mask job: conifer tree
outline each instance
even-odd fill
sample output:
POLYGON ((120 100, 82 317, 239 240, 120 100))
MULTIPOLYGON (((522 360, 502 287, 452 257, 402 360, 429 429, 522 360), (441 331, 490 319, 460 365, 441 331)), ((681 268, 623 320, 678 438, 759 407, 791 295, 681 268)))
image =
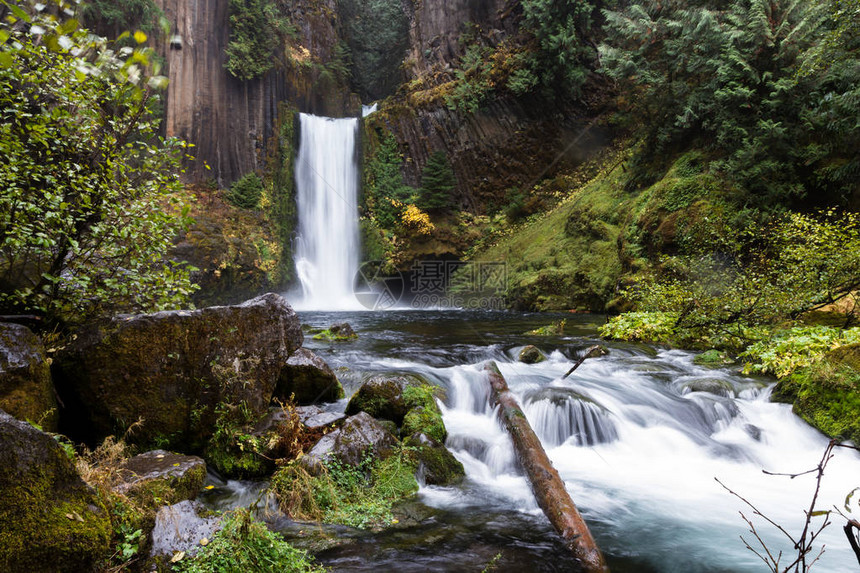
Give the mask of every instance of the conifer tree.
POLYGON ((451 194, 456 182, 453 170, 444 152, 435 150, 430 156, 422 171, 422 185, 419 198, 418 206, 427 211, 438 211, 450 207, 451 194))

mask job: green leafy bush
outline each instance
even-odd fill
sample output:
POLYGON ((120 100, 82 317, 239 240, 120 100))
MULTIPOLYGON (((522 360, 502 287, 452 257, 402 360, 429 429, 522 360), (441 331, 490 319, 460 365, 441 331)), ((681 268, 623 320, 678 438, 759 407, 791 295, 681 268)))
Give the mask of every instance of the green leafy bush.
POLYGON ((671 313, 657 312, 629 312, 612 318, 606 323, 600 327, 599 332, 602 337, 613 339, 629 341, 640 341, 669 344, 675 340, 675 333, 674 328, 677 316, 671 313))
POLYGON ((770 337, 750 345, 739 357, 750 360, 744 366, 744 373, 758 373, 771 374, 779 378, 786 378, 798 370, 812 365, 819 361, 830 351, 838 347, 860 342, 860 328, 842 329, 823 326, 815 327, 798 327, 777 331, 770 337))
POLYGON ((222 528, 214 535, 212 540, 193 557, 187 558, 174 565, 174 571, 181 573, 267 573, 271 572, 286 573, 324 573, 325 569, 313 562, 312 558, 304 551, 294 548, 266 528, 264 524, 254 520, 249 511, 244 509, 227 514, 222 523, 222 528))
POLYGON ((277 48, 280 40, 295 35, 295 30, 281 12, 272 0, 230 0, 229 8, 230 34, 229 42, 225 50, 226 58, 225 67, 230 74, 239 79, 245 81, 260 77, 274 67, 277 48))
POLYGON ((238 207, 246 209, 256 209, 259 205, 261 197, 263 193, 263 183, 259 176, 253 172, 249 172, 231 185, 227 198, 230 202, 238 207))
POLYGON ((187 267, 169 262, 165 256, 176 234, 189 223, 187 206, 180 205, 180 160, 185 145, 177 140, 159 138, 159 121, 150 111, 167 79, 160 75, 152 50, 141 47, 116 52, 105 40, 86 33, 75 20, 61 20, 45 11, 31 18, 18 8, 18 17, 32 19, 32 27, 19 25, 10 14, 0 25, 0 204, 0 314, 36 313, 54 322, 74 322, 117 310, 148 311, 187 305, 192 288, 187 267))

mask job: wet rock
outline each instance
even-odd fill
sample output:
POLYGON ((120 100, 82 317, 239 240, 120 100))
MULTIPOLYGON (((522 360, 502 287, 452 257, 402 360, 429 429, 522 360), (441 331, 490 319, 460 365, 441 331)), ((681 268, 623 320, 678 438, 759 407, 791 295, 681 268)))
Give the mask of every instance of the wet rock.
POLYGON ((715 349, 711 349, 695 356, 693 359, 694 364, 711 367, 721 367, 734 364, 734 360, 725 352, 721 352, 715 349))
POLYGON ((222 518, 219 516, 201 517, 205 510, 201 504, 191 501, 184 501, 177 504, 163 507, 159 510, 156 516, 155 526, 151 534, 152 540, 151 556, 156 558, 165 556, 170 557, 179 552, 183 552, 190 557, 200 551, 202 539, 211 540, 214 535, 220 528, 222 518))
POLYGON ((687 381, 681 384, 682 391, 691 392, 703 392, 713 394, 719 396, 730 398, 734 397, 734 390, 731 384, 726 380, 718 378, 702 378, 687 381))
POLYGON ((67 572, 92 571, 97 563, 109 555, 109 544, 112 533, 110 518, 99 502, 94 491, 83 482, 70 459, 53 438, 0 410, 0 571, 67 572))
POLYGON ((413 448, 419 463, 418 472, 418 478, 428 485, 434 485, 445 486, 457 484, 465 477, 465 470, 463 466, 444 445, 422 434, 415 434, 404 442, 405 445, 413 448))
POLYGON ((47 431, 56 431, 58 418, 57 405, 49 367, 45 357, 45 349, 40 339, 26 327, 18 324, 0 323, 0 409, 21 420, 28 420, 39 424, 47 431))
POLYGON ((202 458, 172 453, 162 450, 155 450, 132 457, 119 466, 123 482, 113 489, 118 492, 126 495, 143 497, 155 490, 159 491, 159 496, 168 503, 175 503, 196 498, 201 489, 206 476, 206 464, 202 458))
POLYGON ((328 328, 314 335, 314 340, 321 340, 341 342, 346 341, 350 341, 358 338, 358 335, 348 323, 343 323, 339 324, 333 324, 328 328))
POLYGON ((526 364, 534 364, 542 362, 546 360, 546 356, 534 345, 528 345, 520 351, 518 358, 519 361, 526 364))
POLYGON ((321 465, 325 462, 334 459, 349 465, 358 466, 366 455, 384 458, 398 442, 395 436, 385 428, 376 420, 363 411, 348 418, 340 428, 324 436, 307 454, 299 459, 309 473, 314 474, 318 473, 321 465))
POLYGON ((192 311, 175 311, 116 317, 106 324, 90 326, 79 333, 77 338, 54 362, 55 383, 65 404, 70 427, 83 435, 75 436, 95 441, 116 432, 122 432, 132 423, 142 417, 145 423, 131 438, 138 443, 162 442, 172 448, 198 449, 213 432, 216 418, 215 406, 220 403, 243 404, 253 415, 262 415, 267 412, 281 372, 290 356, 302 345, 303 337, 296 314, 283 297, 270 293, 235 306, 213 307, 192 311))
POLYGON ((423 379, 416 375, 410 374, 374 374, 367 379, 349 401, 345 412, 350 415, 363 411, 376 418, 382 418, 394 421, 399 427, 410 408, 404 396, 404 391, 408 388, 416 388, 427 384, 423 379))
POLYGON ((312 406, 304 406, 296 409, 304 426, 308 429, 313 430, 325 428, 334 426, 346 419, 346 415, 342 413, 325 411, 318 407, 312 406))
POLYGON ((344 391, 336 376, 326 362, 313 352, 304 348, 299 348, 289 359, 281 372, 275 395, 284 400, 288 400, 292 395, 297 404, 311 404, 319 402, 333 402, 344 397, 344 391))

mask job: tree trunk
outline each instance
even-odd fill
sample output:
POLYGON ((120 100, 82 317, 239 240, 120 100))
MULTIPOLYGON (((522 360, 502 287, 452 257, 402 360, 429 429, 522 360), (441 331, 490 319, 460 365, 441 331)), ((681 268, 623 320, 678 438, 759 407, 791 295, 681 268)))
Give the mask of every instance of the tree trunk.
POLYGON ((485 365, 491 387, 491 401, 499 406, 499 415, 512 439, 517 456, 526 473, 537 502, 553 526, 586 573, 608 573, 609 569, 587 526, 568 493, 558 473, 553 467, 540 442, 508 387, 495 362, 491 361, 485 365))

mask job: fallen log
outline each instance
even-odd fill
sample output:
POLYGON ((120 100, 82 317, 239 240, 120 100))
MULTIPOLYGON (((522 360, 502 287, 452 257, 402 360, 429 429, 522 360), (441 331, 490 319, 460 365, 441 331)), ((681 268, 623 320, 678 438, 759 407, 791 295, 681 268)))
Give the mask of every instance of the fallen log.
POLYGON ((538 504, 566 545, 586 573, 607 573, 609 569, 587 526, 566 489, 558 473, 552 465, 540 441, 532 429, 519 405, 507 385, 495 362, 490 361, 484 365, 491 387, 491 401, 499 406, 499 415, 511 437, 517 456, 525 471, 538 504))

